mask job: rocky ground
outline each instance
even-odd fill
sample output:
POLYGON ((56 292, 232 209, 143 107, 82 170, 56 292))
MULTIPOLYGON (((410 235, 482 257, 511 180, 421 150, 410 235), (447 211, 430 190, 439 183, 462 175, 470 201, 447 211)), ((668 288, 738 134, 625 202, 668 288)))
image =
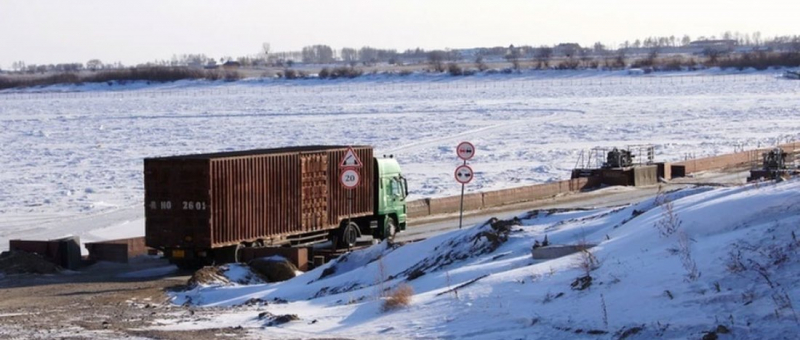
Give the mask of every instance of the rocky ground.
POLYGON ((147 329, 169 321, 188 322, 205 319, 216 311, 207 308, 201 309, 173 305, 167 301, 166 290, 180 289, 186 284, 189 273, 172 273, 166 276, 126 278, 122 274, 167 265, 161 259, 146 259, 129 265, 102 263, 93 265, 79 271, 64 271, 54 274, 0 274, 0 339, 118 339, 123 338, 132 339, 201 339, 226 337, 249 338, 247 331, 240 328, 210 329, 198 331, 156 331, 147 329))

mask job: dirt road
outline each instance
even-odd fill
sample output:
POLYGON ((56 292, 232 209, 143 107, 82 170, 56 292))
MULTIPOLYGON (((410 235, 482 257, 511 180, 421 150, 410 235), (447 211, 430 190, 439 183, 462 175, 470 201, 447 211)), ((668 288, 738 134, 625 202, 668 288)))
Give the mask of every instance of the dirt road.
POLYGON ((122 338, 135 339, 204 339, 224 337, 249 338, 244 330, 233 328, 196 331, 151 331, 148 327, 173 321, 189 322, 193 319, 201 319, 214 312, 207 309, 201 310, 173 305, 167 301, 166 290, 182 288, 189 275, 171 270, 164 261, 150 258, 140 260, 130 265, 101 263, 76 272, 65 272, 49 275, 37 275, 29 274, 0 277, 0 339, 118 339, 122 338), (156 277, 125 277, 125 273, 153 271, 162 268, 156 277))

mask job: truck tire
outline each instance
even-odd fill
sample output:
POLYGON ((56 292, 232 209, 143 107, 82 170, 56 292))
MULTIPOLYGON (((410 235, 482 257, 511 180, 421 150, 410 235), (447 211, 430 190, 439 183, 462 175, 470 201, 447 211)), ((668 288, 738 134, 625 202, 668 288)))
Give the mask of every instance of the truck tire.
POLYGON ((355 246, 359 237, 359 229, 358 225, 354 222, 347 222, 342 224, 337 233, 337 248, 351 248, 355 246))
POLYGON ((392 217, 387 217, 383 231, 382 239, 391 241, 392 242, 394 239, 398 229, 397 224, 395 221, 392 217))

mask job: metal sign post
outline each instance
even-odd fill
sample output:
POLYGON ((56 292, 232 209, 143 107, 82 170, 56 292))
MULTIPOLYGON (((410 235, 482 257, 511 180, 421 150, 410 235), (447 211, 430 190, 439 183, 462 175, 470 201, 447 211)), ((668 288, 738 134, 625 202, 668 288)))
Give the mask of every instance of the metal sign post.
POLYGON ((459 222, 459 229, 462 229, 463 219, 463 209, 465 185, 471 181, 474 176, 472 168, 467 165, 467 160, 473 158, 475 153, 475 148, 473 144, 468 142, 462 142, 457 147, 457 156, 463 160, 463 164, 457 167, 454 174, 457 182, 461 183, 462 187, 461 192, 459 222))
POLYGON ((346 198, 348 202, 348 223, 350 222, 352 213, 352 191, 360 185, 360 171, 359 171, 363 164, 358 156, 352 148, 353 147, 348 147, 348 149, 341 161, 339 165, 340 171, 340 182, 347 191, 346 198))

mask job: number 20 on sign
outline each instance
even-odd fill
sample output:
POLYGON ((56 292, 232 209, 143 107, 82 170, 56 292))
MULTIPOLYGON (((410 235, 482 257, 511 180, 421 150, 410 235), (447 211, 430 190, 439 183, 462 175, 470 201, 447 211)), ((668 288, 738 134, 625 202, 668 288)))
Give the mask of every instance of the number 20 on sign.
POLYGON ((342 170, 340 180, 342 185, 347 189, 351 189, 355 188, 359 185, 360 181, 360 175, 358 171, 349 167, 348 169, 342 170))

